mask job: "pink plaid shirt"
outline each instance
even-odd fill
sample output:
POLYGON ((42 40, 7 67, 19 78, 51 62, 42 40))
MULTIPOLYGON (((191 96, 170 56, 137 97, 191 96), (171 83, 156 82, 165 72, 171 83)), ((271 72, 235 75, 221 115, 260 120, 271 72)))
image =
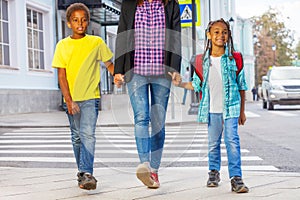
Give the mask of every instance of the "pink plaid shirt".
POLYGON ((135 44, 134 67, 134 73, 146 76, 150 76, 161 75, 165 73, 164 68, 164 59, 165 37, 165 17, 164 6, 161 0, 155 0, 151 3, 145 0, 143 5, 137 7, 135 15, 135 44))

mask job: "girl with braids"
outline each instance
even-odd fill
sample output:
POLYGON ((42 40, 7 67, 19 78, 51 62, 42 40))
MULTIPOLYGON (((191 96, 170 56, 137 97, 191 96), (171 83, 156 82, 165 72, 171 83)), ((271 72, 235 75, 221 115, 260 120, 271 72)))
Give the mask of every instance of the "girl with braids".
MULTIPOLYGON (((179 87, 202 92, 202 99, 199 106, 198 121, 204 123, 208 123, 208 138, 209 178, 207 182, 207 187, 217 187, 220 180, 221 154, 220 147, 222 134, 224 131, 224 139, 227 151, 229 176, 231 180, 232 191, 239 193, 243 193, 249 190, 242 180, 241 163, 240 144, 238 132, 238 125, 244 125, 246 120, 245 111, 245 91, 247 87, 243 68, 237 75, 237 68, 235 60, 232 55, 234 51, 233 42, 229 23, 221 19, 210 22, 206 30, 206 38, 205 51, 202 58, 203 66, 203 81, 194 73, 192 82, 187 82, 178 84, 179 87)), ((175 80, 172 84, 176 85, 175 80)), ((170 73, 171 76, 176 77, 170 73)))
POLYGON ((121 11, 116 42, 115 71, 114 81, 117 87, 120 87, 124 80, 127 83, 128 91, 134 115, 134 131, 137 149, 140 161, 136 171, 137 178, 145 185, 150 188, 159 188, 158 170, 160 166, 165 138, 165 120, 171 84, 171 78, 167 72, 173 72, 176 77, 174 81, 180 81, 181 51, 181 37, 180 10, 178 0, 122 0, 121 11))

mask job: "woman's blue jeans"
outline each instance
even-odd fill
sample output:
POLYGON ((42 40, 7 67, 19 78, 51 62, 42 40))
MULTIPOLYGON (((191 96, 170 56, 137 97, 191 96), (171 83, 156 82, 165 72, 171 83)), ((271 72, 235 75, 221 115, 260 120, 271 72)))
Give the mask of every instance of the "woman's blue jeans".
POLYGON ((93 174, 94 155, 95 151, 95 141, 96 143, 95 132, 98 115, 99 99, 92 99, 90 100, 76 102, 80 109, 80 113, 73 115, 67 113, 70 124, 71 136, 74 154, 79 172, 87 172, 93 174))
POLYGON ((135 134, 137 149, 140 160, 141 163, 146 162, 150 162, 151 168, 158 170, 161 162, 162 155, 165 137, 165 123, 166 113, 170 91, 171 82, 164 77, 144 76, 134 74, 131 81, 127 84, 130 97, 130 99, 134 114, 135 134), (149 133, 149 127, 151 121, 151 136, 149 133))
POLYGON ((209 159, 209 170, 216 170, 220 171, 221 163, 221 147, 220 147, 223 129, 224 129, 224 140, 227 152, 228 164, 229 177, 237 176, 242 177, 241 166, 241 161, 240 144, 238 132, 238 118, 231 118, 223 120, 223 113, 209 113, 208 134, 208 145, 209 151, 208 155, 209 159))

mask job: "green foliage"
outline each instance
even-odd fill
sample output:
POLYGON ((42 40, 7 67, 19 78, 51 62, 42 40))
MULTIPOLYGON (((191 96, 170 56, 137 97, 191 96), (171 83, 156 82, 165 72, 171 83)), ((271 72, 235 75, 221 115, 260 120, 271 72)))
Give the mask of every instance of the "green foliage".
POLYGON ((275 9, 269 8, 270 9, 261 16, 251 18, 254 25, 254 30, 256 34, 260 36, 261 39, 264 39, 264 37, 270 37, 272 44, 269 44, 263 47, 265 51, 272 50, 272 45, 275 44, 276 46, 276 65, 289 65, 291 62, 291 57, 293 53, 292 46, 294 41, 294 37, 291 30, 286 28, 284 22, 280 21, 280 16, 282 19, 281 13, 275 9))
MULTIPOLYGON (((261 77, 267 73, 269 67, 273 65, 281 66, 287 65, 291 65, 292 61, 292 56, 294 52, 292 48, 294 40, 294 36, 291 30, 285 27, 285 23, 281 20, 283 17, 279 11, 270 7, 267 11, 260 16, 256 16, 251 18, 253 25, 253 35, 257 36, 257 40, 254 46, 254 51, 256 58, 256 72, 258 72, 257 77, 257 82, 261 84, 261 77), (276 51, 272 50, 272 45, 276 45, 276 51)), ((300 52, 300 44, 299 46, 299 54, 300 52)))
POLYGON ((296 47, 295 52, 298 57, 299 60, 300 58, 300 41, 299 41, 296 47))

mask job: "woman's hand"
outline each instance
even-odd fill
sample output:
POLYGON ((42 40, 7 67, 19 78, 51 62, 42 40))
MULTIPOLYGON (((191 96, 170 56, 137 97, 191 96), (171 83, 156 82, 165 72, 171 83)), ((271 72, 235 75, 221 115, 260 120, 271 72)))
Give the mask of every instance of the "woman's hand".
POLYGON ((119 88, 120 88, 124 82, 124 75, 120 74, 115 74, 114 79, 114 83, 118 89, 119 88))
POLYGON ((172 72, 174 73, 169 72, 168 73, 172 78, 172 84, 176 86, 179 86, 182 81, 182 79, 181 75, 177 72, 172 72))

